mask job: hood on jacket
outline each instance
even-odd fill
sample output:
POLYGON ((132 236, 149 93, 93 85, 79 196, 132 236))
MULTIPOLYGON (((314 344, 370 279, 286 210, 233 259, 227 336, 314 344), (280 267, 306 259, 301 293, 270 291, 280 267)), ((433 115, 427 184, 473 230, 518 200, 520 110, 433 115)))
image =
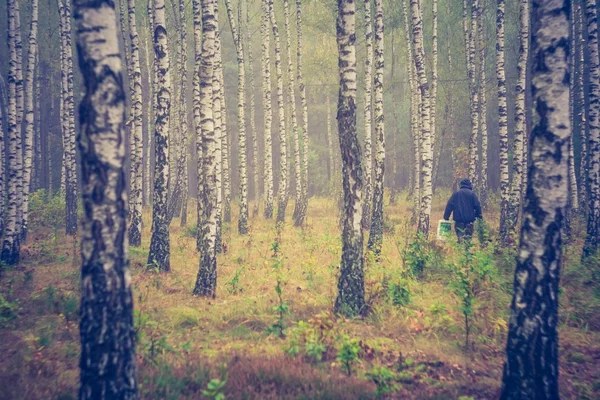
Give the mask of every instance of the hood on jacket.
POLYGON ((463 188, 467 189, 472 190, 472 185, 469 179, 464 179, 460 181, 460 188, 463 189, 463 188))

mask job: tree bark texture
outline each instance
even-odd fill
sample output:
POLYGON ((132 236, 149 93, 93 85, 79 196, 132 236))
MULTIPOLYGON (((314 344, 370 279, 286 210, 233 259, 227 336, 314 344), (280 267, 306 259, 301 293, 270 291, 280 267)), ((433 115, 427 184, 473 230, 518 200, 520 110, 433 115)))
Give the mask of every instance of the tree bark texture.
POLYGON ((365 45, 366 49, 365 66, 365 86, 363 102, 364 102, 363 109, 365 134, 364 149, 364 190, 363 213, 363 229, 370 229, 372 213, 371 208, 373 197, 373 167, 372 144, 372 127, 373 105, 372 86, 373 88, 373 34, 372 11, 371 0, 364 0, 365 22, 365 45))
POLYGON ((272 148, 272 104, 271 100, 272 94, 271 75, 269 19, 268 0, 261 0, 262 17, 261 22, 262 51, 261 55, 262 77, 263 102, 264 120, 264 148, 265 153, 264 162, 265 170, 264 177, 265 199, 264 218, 269 219, 273 217, 274 201, 273 165, 272 148))

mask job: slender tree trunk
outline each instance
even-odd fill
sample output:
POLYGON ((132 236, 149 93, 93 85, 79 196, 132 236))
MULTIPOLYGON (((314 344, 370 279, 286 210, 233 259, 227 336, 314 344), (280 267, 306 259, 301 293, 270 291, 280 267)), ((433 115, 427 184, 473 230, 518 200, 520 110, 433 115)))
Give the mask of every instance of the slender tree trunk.
POLYGON ((327 109, 326 122, 327 126, 326 129, 327 135, 328 157, 328 175, 330 186, 335 176, 335 166, 333 152, 333 141, 331 129, 331 105, 330 98, 327 94, 327 101, 326 99, 327 109))
POLYGON ((254 187, 253 196, 254 201, 252 213, 253 217, 258 217, 261 198, 259 158, 258 136, 256 124, 255 88, 254 65, 252 46, 252 38, 250 34, 250 4, 246 4, 246 13, 245 40, 247 45, 249 81, 250 91, 249 89, 250 117, 250 126, 252 142, 253 184, 254 187))
POLYGON ((520 12, 520 43, 519 58, 517 68, 519 76, 516 91, 517 97, 515 111, 515 130, 513 160, 513 169, 510 198, 506 221, 508 231, 514 231, 517 227, 518 217, 521 201, 523 177, 522 176, 526 167, 524 163, 524 155, 525 147, 524 142, 526 125, 525 116, 525 96, 528 50, 529 44, 529 4, 528 0, 520 0, 519 6, 520 12))
POLYGON ((181 226, 185 226, 187 222, 187 212, 189 185, 188 166, 189 140, 188 113, 187 101, 188 75, 187 65, 188 61, 187 56, 188 51, 187 42, 186 5, 185 0, 179 0, 178 4, 179 8, 180 31, 179 33, 181 45, 180 66, 180 105, 179 116, 182 135, 182 140, 178 163, 181 169, 181 177, 179 178, 181 189, 181 215, 180 220, 181 226))
POLYGON ((308 171, 308 154, 309 150, 308 127, 308 109, 306 93, 306 88, 304 83, 302 58, 304 49, 303 45, 302 24, 302 7, 301 0, 296 0, 296 13, 297 35, 297 77, 299 89, 301 106, 302 106, 302 195, 302 205, 297 220, 297 225, 304 225, 306 218, 308 207, 309 188, 308 171))
MULTIPOLYGON (((5 218, 6 196, 5 166, 6 162, 5 155, 5 146, 4 125, 6 124, 5 115, 2 108, 1 101, 0 103, 0 133, 2 134, 0 140, 0 233, 4 233, 5 222, 5 218)), ((0 272, 1 274, 1 267, 0 272)))
POLYGON ((364 279, 363 234, 361 226, 363 208, 362 203, 363 176, 360 146, 356 130, 356 102, 357 82, 356 59, 356 5, 354 0, 338 0, 337 37, 339 56, 338 62, 340 75, 339 101, 337 115, 340 146, 342 161, 342 176, 344 196, 344 205, 342 239, 343 244, 337 295, 334 309, 348 316, 352 316, 366 313, 366 306, 364 296, 364 279))
POLYGON ((590 86, 589 95, 589 133, 587 153, 588 160, 587 175, 589 195, 587 201, 589 205, 586 237, 582 257, 584 261, 597 254, 600 241, 600 59, 598 46, 597 4, 595 0, 585 0, 585 12, 587 21, 588 39, 588 49, 589 59, 587 65, 589 65, 589 82, 590 86))
POLYGON ((131 68, 130 83, 132 87, 132 114, 131 135, 132 141, 130 207, 131 223, 129 229, 129 244, 134 247, 141 247, 142 225, 142 163, 143 131, 142 108, 142 81, 140 61, 139 43, 139 39, 137 31, 135 9, 135 0, 128 0, 128 11, 129 29, 131 48, 131 68))
MULTIPOLYGON (((223 252, 222 239, 223 199, 223 182, 224 176, 223 172, 224 168, 223 157, 223 136, 227 129, 223 124, 223 106, 224 98, 222 97, 224 84, 221 74, 222 70, 221 61, 221 47, 220 36, 218 28, 219 24, 218 19, 218 3, 215 2, 214 10, 215 38, 213 66, 212 92, 213 98, 213 112, 215 135, 216 140, 215 145, 215 149, 216 165, 215 170, 216 176, 215 180, 216 184, 217 197, 216 212, 217 216, 216 245, 216 253, 223 252)), ((201 35, 201 25, 199 22, 198 27, 199 35, 197 39, 198 43, 197 48, 198 55, 196 60, 198 71, 196 74, 199 80, 202 56, 201 35)), ((200 110, 200 86, 198 86, 198 117, 201 121, 200 110)), ((202 149, 197 153, 202 155, 202 149)), ((203 192, 199 189, 199 193, 203 192)), ((199 140, 201 142, 201 136, 199 140)))
POLYGON ((156 97, 155 93, 156 71, 154 59, 153 42, 152 34, 154 30, 154 11, 153 0, 148 0, 148 5, 147 9, 148 17, 148 29, 147 39, 145 40, 146 58, 148 77, 147 81, 150 101, 149 99, 146 110, 147 114, 147 144, 145 148, 145 161, 144 166, 146 187, 145 185, 146 200, 146 204, 151 204, 153 197, 153 178, 151 168, 152 141, 154 129, 153 121, 156 119, 156 105, 155 101, 156 97))
MULTIPOLYGON (((202 63, 202 8, 199 0, 193 0, 193 7, 194 66, 193 77, 193 116, 197 161, 197 220, 197 251, 201 251, 202 245, 202 235, 201 228, 203 225, 203 190, 204 186, 203 181, 203 164, 204 160, 202 142, 201 94, 201 88, 200 75, 202 63)), ((220 116, 220 89, 215 95, 215 84, 213 81, 213 112, 215 116, 217 112, 217 108, 220 116)), ((220 121, 215 120, 215 129, 220 129, 220 121)), ((216 78, 218 74, 215 70, 212 77, 216 78)), ((220 182, 219 176, 217 176, 217 182, 220 182)), ((220 50, 215 47, 215 52, 220 50)), ((212 66, 216 71, 216 65, 212 66)), ((217 224, 217 235, 219 234, 217 224)))
POLYGON ((171 98, 170 63, 168 50, 164 0, 154 0, 154 29, 153 38, 155 53, 155 67, 157 72, 156 81, 156 100, 157 105, 155 127, 155 159, 152 224, 152 234, 148 261, 148 265, 162 271, 170 271, 170 247, 169 228, 167 212, 168 207, 169 151, 169 129, 171 98))
POLYGON ((17 112, 16 116, 17 120, 17 163, 19 166, 17 173, 18 178, 17 205, 17 224, 16 228, 18 236, 21 236, 21 230, 23 222, 23 196, 24 192, 23 183, 24 178, 23 137, 24 100, 23 56, 22 29, 21 24, 20 5, 18 0, 15 10, 15 19, 16 27, 15 31, 16 51, 16 60, 17 64, 16 73, 16 106, 17 112))
POLYGON ((276 221, 279 223, 284 223, 288 199, 288 175, 287 152, 287 138, 285 112, 283 89, 283 75, 281 62, 280 36, 274 10, 273 0, 268 0, 269 10, 269 17, 272 29, 275 45, 275 67, 277 78, 277 101, 278 105, 280 153, 280 177, 278 199, 278 208, 276 221))
POLYGON ((371 227, 368 244, 369 250, 373 251, 376 255, 380 255, 383 241, 384 225, 384 188, 385 166, 385 143, 384 120, 383 97, 384 55, 384 41, 383 0, 375 0, 375 77, 374 81, 375 97, 374 107, 375 125, 375 141, 376 149, 373 182, 374 180, 373 191, 371 227))
POLYGON ((28 230, 28 221, 29 195, 32 182, 33 156, 34 122, 35 122, 34 107, 35 85, 35 67, 37 56, 38 11, 38 0, 31 0, 31 4, 32 14, 28 41, 29 45, 29 51, 26 70, 25 87, 24 129, 23 146, 24 150, 23 181, 23 203, 22 207, 23 213, 20 232, 21 236, 21 242, 25 243, 28 230))
POLYGON ((41 142, 41 93, 40 84, 41 78, 39 56, 39 51, 36 60, 36 75, 34 80, 35 82, 35 98, 34 102, 35 116, 34 132, 33 149, 32 190, 38 190, 44 188, 42 181, 42 173, 44 169, 42 166, 42 154, 44 150, 42 150, 41 142))
MULTIPOLYGON (((200 266, 194 290, 194 295, 209 297, 215 297, 216 293, 217 273, 216 245, 217 223, 217 194, 216 185, 217 143, 220 139, 215 134, 212 105, 213 93, 214 55, 215 34, 216 28, 214 11, 217 5, 215 0, 201 0, 202 10, 202 30, 203 34, 202 51, 202 62, 200 72, 200 85, 201 89, 200 96, 201 101, 202 141, 203 158, 202 169, 199 173, 203 174, 202 207, 203 214, 202 225, 199 229, 202 236, 200 254, 200 266)), ((194 0, 194 6, 198 8, 198 0, 194 0)), ((241 43, 241 38, 237 38, 241 43)))
POLYGON ((240 195, 240 212, 238 222, 238 230, 239 234, 244 235, 248 233, 248 197, 247 158, 245 120, 245 72, 244 55, 242 37, 242 27, 238 30, 235 23, 235 20, 230 0, 225 0, 226 8, 236 50, 238 66, 238 127, 239 149, 240 195))
MULTIPOLYGON (((227 127, 227 113, 222 55, 221 51, 215 52, 218 78, 221 83, 220 87, 221 89, 220 95, 221 99, 221 132, 222 136, 221 161, 224 205, 222 207, 223 221, 227 223, 231 223, 231 182, 230 165, 229 142, 229 137, 227 127)), ((219 22, 218 3, 215 4, 215 22, 216 26, 215 41, 216 48, 221 49, 221 41, 219 27, 219 22)), ((221 230, 221 225, 219 222, 219 233, 221 230)), ((217 246, 217 250, 220 251, 220 246, 217 246)), ((219 234, 219 239, 221 235, 219 234)))
POLYGON ((363 102, 364 111, 363 109, 365 130, 364 155, 364 187, 363 216, 362 225, 365 230, 370 229, 372 213, 371 208, 373 197, 373 167, 372 162, 373 158, 372 153, 372 126, 373 104, 372 96, 373 76, 373 29, 371 4, 371 0, 364 0, 365 22, 365 44, 366 48, 365 69, 365 86, 363 102))
POLYGON ((79 399, 137 399, 135 340, 133 301, 128 256, 126 232, 127 228, 124 125, 125 121, 125 101, 117 36, 116 16, 113 1, 74 0, 78 53, 86 92, 80 107, 82 129, 78 139, 82 162, 82 196, 85 212, 82 224, 82 240, 81 244, 82 262, 81 319, 80 324, 81 342, 79 399))
POLYGON ((432 191, 435 187, 436 179, 442 152, 442 138, 437 138, 437 128, 436 117, 438 78, 438 0, 432 0, 432 68, 431 91, 430 124, 431 122, 432 154, 436 156, 433 159, 432 186, 432 191))
POLYGON ((268 0, 261 0, 262 17, 261 24, 262 50, 261 60, 264 120, 264 138, 265 156, 264 161, 265 171, 264 176, 265 202, 264 217, 269 220, 273 215, 273 199, 274 195, 273 190, 273 168, 272 145, 272 124, 271 89, 270 44, 268 0))
POLYGON ((17 213, 18 207, 18 192, 19 188, 18 177, 18 169, 22 167, 18 163, 17 153, 20 151, 17 145, 18 138, 17 119, 17 101, 16 92, 17 70, 17 61, 16 48, 17 44, 15 33, 17 26, 16 20, 17 16, 16 9, 18 6, 16 0, 7 1, 8 27, 9 64, 8 81, 8 101, 7 114, 8 136, 9 140, 8 145, 8 205, 3 240, 3 245, 0 259, 2 263, 0 266, 0 272, 2 272, 2 264, 9 265, 14 265, 18 264, 20 255, 20 237, 18 229, 17 213))
POLYGON ((535 62, 533 67, 532 88, 538 121, 532 130, 531 151, 532 160, 524 209, 520 243, 514 282, 514 288, 501 399, 558 399, 558 310, 560 269, 562 254, 561 226, 567 209, 568 195, 568 155, 571 130, 568 108, 569 88, 569 1, 553 2, 534 0, 532 8, 532 58, 535 62))
POLYGON ((419 7, 418 0, 411 0, 412 25, 413 33, 413 41, 415 57, 415 67, 418 78, 419 87, 421 95, 421 150, 421 160, 420 177, 422 185, 418 228, 418 232, 427 238, 429 234, 430 219, 432 198, 432 158, 433 158, 431 141, 430 108, 430 103, 429 86, 425 69, 424 59, 423 30, 423 21, 419 7))
POLYGON ((478 11, 477 16, 478 20, 477 27, 477 33, 479 49, 480 74, 479 93, 479 111, 481 146, 480 175, 478 185, 479 196, 481 203, 484 208, 487 206, 488 190, 488 158, 487 154, 488 150, 487 115, 486 80, 486 41, 484 29, 483 8, 478 11))
MULTIPOLYGON (((589 137, 588 132, 588 124, 586 118, 586 110, 588 110, 587 99, 585 95, 584 84, 584 69, 585 63, 584 50, 586 46, 583 31, 583 13, 581 4, 578 1, 576 6, 577 20, 576 25, 578 26, 577 35, 577 40, 579 44, 577 57, 579 58, 578 73, 578 101, 581 151, 580 160, 580 174, 579 179, 583 186, 580 192, 580 204, 587 204, 587 199, 589 196, 589 187, 587 178, 589 175, 588 141, 589 137)), ((586 207, 582 207, 582 211, 587 212, 586 207)))
MULTIPOLYGON (((398 182, 398 144, 397 139, 399 131, 395 128, 392 135, 393 140, 392 143, 392 178, 390 186, 390 205, 396 204, 396 198, 399 187, 398 182)), ((391 48, 392 52, 391 61, 392 59, 390 78, 391 86, 393 89, 396 83, 395 78, 396 52, 396 48, 394 40, 393 29, 392 31, 391 48)), ((393 124, 397 126, 399 123, 397 112, 397 107, 393 107, 393 124)), ((392 89, 392 99, 394 98, 392 89)))
POLYGON ((499 229, 501 242, 505 242, 511 228, 508 223, 507 215, 509 207, 510 191, 508 150, 508 124, 507 101, 506 83, 505 66, 505 27, 505 0, 497 0, 496 21, 496 70, 498 101, 499 133, 499 154, 501 201, 500 210, 500 227, 499 229))
MULTIPOLYGON (((476 45, 479 5, 479 0, 473 0, 471 8, 471 28, 465 30, 466 35, 467 51, 468 56, 467 65, 467 71, 468 75, 471 101, 471 134, 469 148, 469 178, 475 186, 478 184, 477 173, 478 159, 479 152, 478 147, 479 125, 479 92, 476 80, 476 45)), ((466 7, 465 9, 466 0, 463 0, 463 17, 465 20, 465 26, 467 26, 466 17, 466 7)))

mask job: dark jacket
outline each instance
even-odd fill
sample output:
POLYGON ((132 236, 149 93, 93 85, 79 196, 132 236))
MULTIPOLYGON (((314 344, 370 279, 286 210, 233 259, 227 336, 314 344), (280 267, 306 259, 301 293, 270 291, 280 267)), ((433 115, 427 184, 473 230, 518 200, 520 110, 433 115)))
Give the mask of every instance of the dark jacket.
POLYGON ((455 222, 464 223, 471 223, 478 219, 482 219, 482 212, 480 203, 476 194, 472 190, 471 182, 467 179, 465 179, 460 182, 460 189, 452 195, 447 204, 444 214, 444 219, 448 220, 453 213, 455 222))

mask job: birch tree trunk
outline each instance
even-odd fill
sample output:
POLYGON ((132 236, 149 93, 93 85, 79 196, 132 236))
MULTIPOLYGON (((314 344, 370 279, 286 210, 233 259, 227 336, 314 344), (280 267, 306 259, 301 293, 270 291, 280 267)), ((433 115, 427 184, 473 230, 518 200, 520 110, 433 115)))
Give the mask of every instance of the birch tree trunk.
MULTIPOLYGON (((467 61, 467 71, 468 75, 471 100, 471 133, 469 147, 469 178, 475 187, 478 184, 477 179, 477 171, 479 150, 478 149, 479 123, 479 92, 476 80, 476 43, 478 19, 479 7, 479 0, 473 0, 471 8, 471 26, 470 31, 465 30, 466 35, 468 60, 467 61)), ((466 18, 466 10, 464 7, 463 12, 463 18, 465 18, 465 26, 467 25, 466 18)), ((463 7, 467 1, 463 0, 463 7)))
POLYGON ((283 92, 283 75, 281 62, 280 36, 274 10, 273 0, 268 0, 269 10, 269 17, 272 29, 275 45, 275 66, 277 78, 277 100, 279 112, 279 130, 280 152, 280 177, 278 199, 278 207, 276 223, 284 223, 288 199, 288 176, 287 153, 287 138, 285 112, 285 108, 283 92))
POLYGON ((508 237, 510 228, 507 218, 509 206, 510 192, 509 169, 508 146, 508 124, 507 101, 505 63, 505 0, 497 0, 496 21, 496 70, 498 101, 499 133, 499 155, 501 200, 500 211, 500 228, 499 226, 500 240, 504 243, 508 237))
POLYGON ((479 196, 482 206, 485 208, 487 204, 488 192, 488 163, 487 159, 488 145, 487 120, 486 79, 486 41, 484 29, 483 8, 478 11, 477 16, 478 20, 477 27, 477 33, 479 49, 480 76, 479 83, 479 98, 480 102, 479 115, 480 124, 481 148, 480 175, 478 185, 479 196))
POLYGON ((30 25, 30 29, 28 41, 29 45, 29 50, 26 70, 25 87, 24 131, 23 142, 24 146, 23 185, 23 202, 22 206, 23 214, 20 231, 21 237, 21 242, 25 243, 27 238, 28 224, 29 195, 32 183, 33 155, 33 147, 35 115, 34 101, 35 91, 35 68, 37 57, 38 12, 38 0, 31 0, 31 8, 32 12, 30 25))
POLYGON ((589 134, 587 152, 587 173, 589 197, 586 201, 589 205, 586 237, 582 257, 584 261, 597 254, 600 241, 600 58, 598 50, 597 4, 595 0, 585 0, 585 12, 587 21, 589 65, 589 109, 588 114, 589 134))
MULTIPOLYGON (((6 265, 14 265, 18 264, 20 256, 20 237, 18 229, 17 213, 18 207, 18 192, 19 188, 18 177, 18 169, 22 167, 18 163, 17 153, 20 151, 17 145, 18 136, 17 121, 17 101, 16 92, 17 70, 17 59, 16 50, 17 44, 15 33, 17 26, 16 20, 17 16, 16 9, 18 6, 15 0, 7 0, 8 28, 9 67, 8 76, 8 105, 7 109, 8 147, 8 202, 7 213, 3 238, 3 243, 0 261, 6 265)), ((0 265, 0 273, 3 269, 0 265)))
POLYGON ((273 217, 273 199, 274 197, 272 143, 272 122, 271 89, 270 42, 268 0, 261 0, 262 17, 261 24, 262 50, 261 59, 264 119, 264 138, 265 156, 264 160, 265 170, 264 177, 265 199, 264 218, 269 219, 273 217))
POLYGON ((156 71, 154 59, 153 42, 152 34, 154 30, 154 11, 153 0, 148 0, 147 15, 148 13, 148 33, 145 41, 147 69, 148 73, 148 81, 149 95, 150 99, 147 106, 147 144, 145 148, 145 161, 144 165, 146 181, 145 191, 147 204, 151 204, 153 197, 153 182, 151 168, 152 141, 154 129, 153 121, 155 120, 156 112, 155 94, 156 82, 156 71))
POLYGON ((523 177, 522 176, 526 167, 524 163, 524 156, 525 146, 524 142, 526 125, 525 116, 525 94, 527 67, 527 60, 529 49, 529 4, 528 0, 520 0, 519 4, 520 16, 520 43, 519 58, 517 67, 518 75, 518 81, 516 89, 515 126, 513 165, 513 171, 509 204, 506 221, 508 230, 513 231, 517 228, 518 217, 521 201, 523 177))
POLYGON ((588 132, 588 124, 586 118, 586 111, 588 108, 586 101, 584 86, 584 73, 585 59, 584 55, 585 41, 583 33, 583 12, 581 4, 578 1, 576 6, 577 20, 576 24, 579 28, 577 31, 577 40, 579 44, 578 49, 578 55, 579 60, 578 67, 578 95, 580 135, 581 150, 580 161, 580 175, 579 179, 583 186, 580 192, 580 204, 587 204, 587 199, 589 196, 589 187, 587 179, 589 175, 588 141, 589 137, 588 132))
MULTIPOLYGON (((194 131, 196 141, 197 169, 197 195, 196 199, 197 211, 197 251, 201 251, 203 238, 201 228, 203 225, 203 191, 204 185, 203 166, 204 158, 203 153, 202 138, 201 97, 201 88, 200 75, 202 63, 202 7, 199 0, 193 0, 193 7, 194 66, 193 79, 193 109, 194 131)), ((215 85, 213 81, 213 111, 216 115, 216 108, 220 112, 220 89, 215 95, 215 85)), ((220 128, 220 124, 215 121, 215 128, 220 128)), ((213 77, 218 76, 215 70, 213 77)), ((216 71, 216 65, 212 66, 216 71)), ((215 52, 219 50, 215 47, 215 52)))
POLYGON ((238 233, 245 236, 248 232, 248 190, 246 141, 245 118, 245 67, 242 37, 242 28, 237 29, 233 12, 230 0, 225 0, 226 8, 236 50, 238 66, 238 119, 239 159, 240 187, 240 212, 238 222, 238 233))
POLYGON ((372 157, 372 126, 373 104, 372 96, 373 76, 373 37, 373 32, 371 0, 364 0, 365 22, 365 44, 366 48, 365 69, 365 86, 363 102, 364 102, 364 109, 363 113, 364 117, 365 132, 364 157, 364 191, 363 214, 362 226, 365 230, 370 229, 372 213, 371 208, 373 197, 373 187, 372 178, 373 172, 372 157))
POLYGON ((429 232, 432 196, 432 158, 433 158, 431 141, 430 106, 430 100, 429 87, 424 63, 423 24, 421 13, 419 7, 418 0, 411 0, 411 6, 413 37, 413 41, 415 60, 415 68, 418 79, 419 88, 421 96, 421 154, 420 177, 422 186, 421 191, 420 210, 418 226, 418 232, 428 239, 429 232))
POLYGON ((185 0, 179 0, 178 4, 179 9, 181 53, 180 60, 180 104, 179 117, 182 135, 182 140, 178 163, 181 170, 181 175, 179 179, 179 183, 181 187, 181 216, 180 218, 181 226, 185 226, 187 222, 187 212, 189 185, 188 168, 189 136, 187 99, 188 77, 187 62, 188 64, 187 53, 188 53, 187 40, 186 5, 185 0))
POLYGON ((129 229, 129 244, 134 247, 141 247, 142 225, 142 190, 143 132, 142 105, 142 81, 140 61, 139 42, 139 37, 137 31, 135 8, 135 0, 128 0, 128 13, 129 29, 131 48, 131 73, 132 97, 131 101, 132 105, 132 122, 131 127, 132 135, 131 172, 130 207, 131 223, 129 229))
POLYGON ((81 132, 78 139, 82 162, 82 197, 85 211, 83 220, 81 245, 82 261, 81 319, 80 324, 81 342, 79 399, 137 399, 134 314, 126 235, 127 201, 124 165, 125 157, 124 125, 125 121, 125 101, 117 36, 117 26, 113 1, 75 0, 76 36, 80 65, 86 91, 80 107, 81 123, 81 132))
MULTIPOLYGON (((0 232, 4 233, 5 222, 5 218, 6 196, 7 190, 6 192, 5 169, 6 162, 5 155, 5 147, 4 126, 6 123, 5 116, 3 112, 1 105, 0 108, 0 132, 2 133, 2 137, 0 140, 0 232)), ((0 271, 1 274, 1 268, 0 271)))
POLYGON ((308 154, 309 150, 308 127, 308 109, 306 93, 306 89, 303 76, 303 64, 302 62, 303 52, 302 7, 301 0, 296 0, 296 14, 297 36, 297 79, 299 88, 302 111, 302 191, 301 208, 296 222, 299 227, 305 224, 308 207, 309 188, 308 177, 308 154))
POLYGON ((15 35, 16 47, 16 61, 17 65, 16 72, 16 108, 17 112, 16 116, 17 120, 17 163, 19 166, 17 173, 18 178, 17 205, 17 224, 16 228, 18 236, 21 236, 21 230, 23 222, 23 198, 24 190, 23 186, 24 174, 23 162, 24 164, 23 151, 23 130, 24 104, 24 90, 23 67, 23 53, 22 32, 20 10, 20 3, 18 0, 15 9, 15 35))
MULTIPOLYGON (((226 131, 226 127, 223 120, 224 100, 222 96, 224 92, 224 83, 222 79, 221 50, 218 15, 218 4, 215 0, 214 7, 214 14, 215 34, 213 68, 212 90, 213 102, 213 112, 215 135, 215 156, 216 158, 215 177, 217 196, 216 212, 217 216, 216 241, 216 252, 219 253, 223 251, 222 240, 223 198, 224 163, 223 154, 223 142, 226 131)), ((199 79, 202 62, 201 23, 198 26, 199 35, 197 39, 197 57, 196 62, 198 70, 195 77, 198 77, 198 114, 199 121, 201 121, 200 104, 200 83, 199 79)), ((197 140, 202 145, 202 139, 200 135, 197 140)), ((201 149, 197 154, 203 154, 201 149)), ((198 127, 200 127, 201 122, 198 122, 198 127)), ((199 184, 204 184, 200 180, 199 184)), ((199 193, 203 192, 199 189, 199 193)))
POLYGON ((432 0, 432 68, 431 91, 431 103, 430 114, 432 150, 432 154, 436 155, 433 159, 432 186, 432 191, 435 184, 437 175, 437 171, 442 152, 442 138, 439 138, 439 142, 438 144, 437 131, 436 116, 438 77, 438 0, 432 0))
POLYGON ((356 7, 355 0, 338 0, 337 33, 337 40, 339 56, 338 62, 340 77, 339 101, 337 114, 338 128, 342 161, 342 177, 344 197, 344 205, 342 237, 343 244, 338 287, 338 294, 335 304, 336 311, 352 317, 366 312, 366 305, 364 297, 364 277, 363 234, 361 226, 363 209, 362 200, 363 176, 360 146, 356 130, 356 98, 357 86, 356 55, 356 7))
POLYGON ((374 175, 374 186, 373 191, 371 227, 368 244, 368 248, 378 256, 380 255, 383 241, 384 225, 384 187, 385 165, 385 143, 383 97, 384 57, 384 41, 383 0, 375 0, 375 77, 374 81, 375 97, 375 108, 374 112, 375 120, 375 143, 376 147, 374 175))
MULTIPOLYGON (((218 3, 215 3, 214 11, 216 28, 215 35, 215 48, 220 49, 215 54, 215 62, 217 65, 217 72, 218 78, 221 83, 220 87, 221 107, 221 131, 222 135, 221 154, 222 181, 223 189, 223 197, 224 203, 222 209, 223 221, 227 223, 231 223, 231 178, 230 171, 229 138, 227 127, 227 109, 226 104, 224 76, 222 59, 221 44, 219 25, 219 18, 218 3)), ((219 224, 219 233, 221 230, 221 224, 219 224)), ((220 246, 217 246, 217 250, 220 251, 220 246)))
POLYGON ((253 217, 258 216, 261 198, 260 183, 260 178, 258 138, 256 123, 255 89, 254 66, 254 62, 252 48, 252 38, 250 34, 250 3, 246 7, 246 16, 245 37, 247 45, 248 62, 249 82, 250 89, 249 93, 250 113, 250 126, 252 142, 253 184, 254 188, 253 197, 254 203, 252 213, 253 217))
POLYGON ((559 284, 562 249, 561 227, 567 209, 568 193, 568 155, 571 130, 568 108, 569 88, 569 0, 554 2, 533 0, 532 54, 533 66, 532 90, 537 122, 532 131, 531 150, 531 162, 516 269, 507 347, 507 358, 505 363, 501 399, 559 399, 558 374, 558 327, 559 284))
MULTIPOLYGON (((200 71, 202 136, 203 160, 202 164, 203 184, 202 196, 203 210, 202 226, 198 228, 202 236, 200 255, 200 266, 194 290, 194 295, 214 298, 216 294, 217 272, 216 246, 217 224, 217 208, 216 171, 217 157, 216 144, 220 139, 215 134, 212 105, 213 95, 214 54, 215 33, 216 28, 214 11, 217 5, 215 0, 201 0, 202 10, 202 30, 203 34, 202 51, 202 62, 200 71)), ((194 0, 196 7, 199 0, 194 0)), ((230 11, 229 5, 227 0, 227 7, 230 11)), ((237 38, 241 43, 241 38, 237 38)))
POLYGON ((154 0, 154 28, 153 39, 155 54, 155 67, 157 72, 156 81, 156 100, 157 105, 154 138, 155 136, 155 163, 154 176, 155 180, 153 194, 152 233, 148 261, 148 265, 162 271, 170 271, 170 244, 168 218, 167 211, 168 207, 169 151, 169 128, 171 101, 170 63, 168 50, 164 0, 154 0))

